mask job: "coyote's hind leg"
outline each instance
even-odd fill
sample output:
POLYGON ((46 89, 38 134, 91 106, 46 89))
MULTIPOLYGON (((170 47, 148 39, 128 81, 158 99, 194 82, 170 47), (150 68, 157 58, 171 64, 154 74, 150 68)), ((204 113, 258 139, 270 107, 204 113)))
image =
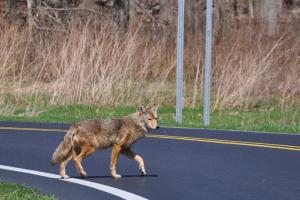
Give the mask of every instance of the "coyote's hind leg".
POLYGON ((60 163, 60 174, 63 179, 68 179, 69 177, 66 173, 66 167, 68 163, 72 158, 73 160, 74 154, 72 153, 70 153, 66 159, 60 163))
POLYGON ((96 148, 97 147, 91 146, 85 146, 87 147, 83 147, 81 151, 73 160, 75 161, 75 165, 78 172, 81 176, 86 176, 87 174, 84 170, 83 166, 82 166, 81 162, 84 158, 88 156, 94 152, 95 152, 96 148))

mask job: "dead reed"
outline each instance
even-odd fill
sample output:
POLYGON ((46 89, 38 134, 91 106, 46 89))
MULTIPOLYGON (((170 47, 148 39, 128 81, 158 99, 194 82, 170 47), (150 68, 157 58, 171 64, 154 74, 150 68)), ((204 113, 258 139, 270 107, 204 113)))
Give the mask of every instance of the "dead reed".
MULTIPOLYGON (((0 104, 5 104, 9 101, 17 103, 24 101, 24 97, 35 103, 46 96, 50 104, 60 105, 76 103, 107 105, 137 105, 150 102, 160 102, 165 105, 173 106, 175 101, 175 80, 176 54, 175 41, 165 42, 166 38, 159 37, 136 28, 126 33, 122 32, 112 23, 103 23, 99 28, 88 23, 82 24, 78 23, 70 26, 66 31, 38 31, 31 33, 25 28, 19 28, 1 25, 0 36, 0 104)), ((254 29, 249 27, 223 36, 214 47, 213 74, 213 109, 222 109, 230 107, 237 107, 246 109, 259 106, 271 99, 276 99, 280 104, 283 110, 291 103, 299 102, 300 84, 300 61, 299 57, 300 41, 299 37, 288 31, 282 31, 275 36, 269 37, 254 29)), ((203 75, 203 34, 195 41, 191 41, 187 38, 185 68, 185 105, 194 107, 200 105, 202 97, 203 75)))

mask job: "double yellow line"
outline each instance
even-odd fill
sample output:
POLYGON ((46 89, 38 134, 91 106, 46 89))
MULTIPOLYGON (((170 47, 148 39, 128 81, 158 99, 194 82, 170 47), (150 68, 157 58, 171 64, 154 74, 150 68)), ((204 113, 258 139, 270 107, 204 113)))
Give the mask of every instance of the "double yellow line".
MULTIPOLYGON (((167 135, 147 134, 147 137, 151 138, 168 139, 174 140, 189 141, 197 142, 212 143, 216 144, 235 145, 241 146, 256 147, 267 148, 283 150, 296 151, 300 151, 300 146, 285 145, 281 144, 261 143, 253 142, 239 141, 229 140, 213 139, 209 138, 189 137, 175 136, 167 135)), ((15 127, 0 127, 0 130, 11 130, 28 131, 32 131, 53 132, 66 132, 66 130, 62 129, 56 129, 36 128, 15 127)))
POLYGON ((153 138, 168 139, 178 140, 189 141, 201 142, 208 143, 223 144, 232 145, 245 146, 252 147, 256 147, 267 148, 284 150, 295 151, 300 151, 300 146, 296 146, 279 144, 263 143, 251 142, 239 141, 227 140, 215 139, 205 138, 191 137, 171 136, 163 135, 159 135, 147 134, 147 137, 153 138))

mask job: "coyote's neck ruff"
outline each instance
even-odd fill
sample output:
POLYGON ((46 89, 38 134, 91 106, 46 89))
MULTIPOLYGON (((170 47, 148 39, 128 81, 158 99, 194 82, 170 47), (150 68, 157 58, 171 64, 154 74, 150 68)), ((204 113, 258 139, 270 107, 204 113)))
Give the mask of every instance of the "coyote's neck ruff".
POLYGON ((140 132, 140 131, 144 133, 143 134, 144 136, 146 132, 147 133, 150 128, 147 126, 146 122, 141 119, 140 117, 140 113, 133 113, 135 114, 130 114, 132 115, 128 116, 133 122, 136 126, 137 131, 140 132))
POLYGON ((140 111, 124 117, 123 118, 100 120, 88 120, 73 124, 67 132, 63 140, 54 152, 52 159, 52 164, 60 163, 60 173, 63 178, 68 178, 65 171, 65 168, 68 162, 72 159, 75 161, 75 165, 78 171, 81 175, 85 176, 86 174, 81 164, 81 160, 91 154, 97 149, 103 149, 112 146, 112 153, 110 169, 111 169, 111 175, 115 178, 120 178, 121 176, 116 173, 116 163, 120 153, 124 154, 124 155, 137 161, 139 165, 140 172, 144 175, 145 171, 143 159, 139 156, 133 153, 130 148, 137 140, 145 136, 148 129, 158 129, 158 114, 157 116, 158 107, 157 105, 147 109, 141 106, 140 111))

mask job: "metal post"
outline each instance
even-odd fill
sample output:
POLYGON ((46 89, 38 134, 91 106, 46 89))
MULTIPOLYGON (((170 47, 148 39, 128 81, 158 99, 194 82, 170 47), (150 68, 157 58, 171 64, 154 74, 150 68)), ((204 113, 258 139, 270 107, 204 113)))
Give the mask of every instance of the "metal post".
POLYGON ((183 60, 184 40, 184 16, 185 0, 178 0, 178 25, 177 44, 177 72, 176 76, 177 76, 176 84, 177 88, 176 93, 176 122, 180 124, 182 123, 182 119, 183 101, 183 60))
POLYGON ((211 67, 212 41, 212 0, 207 0, 206 13, 206 35, 205 54, 205 74, 204 103, 204 126, 208 126, 210 122, 210 100, 211 80, 211 67))

